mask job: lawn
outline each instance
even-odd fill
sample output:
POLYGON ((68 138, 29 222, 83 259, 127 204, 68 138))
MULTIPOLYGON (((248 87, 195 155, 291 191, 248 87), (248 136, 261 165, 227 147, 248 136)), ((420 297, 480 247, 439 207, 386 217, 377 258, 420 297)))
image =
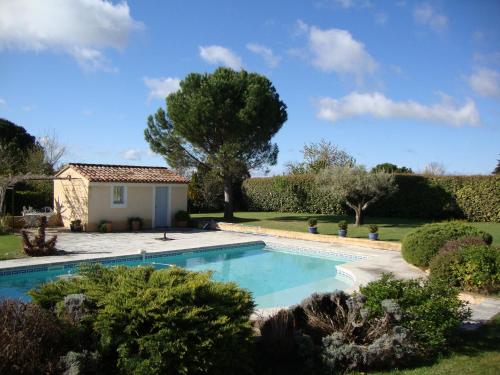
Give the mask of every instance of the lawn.
POLYGON ((453 347, 450 355, 440 359, 434 364, 406 370, 385 372, 377 374, 408 375, 444 375, 446 374, 495 375, 500 373, 500 314, 497 314, 489 323, 474 331, 463 332, 461 336, 460 342, 453 347))
MULTIPOLYGON (((366 217, 364 225, 358 228, 354 227, 354 217, 295 213, 267 212, 236 212, 234 220, 232 222, 246 225, 259 226, 266 228, 287 230, 303 232, 307 232, 307 219, 315 216, 318 220, 318 232, 324 234, 337 234, 338 229, 337 224, 339 220, 347 220, 350 224, 348 231, 348 237, 367 238, 368 234, 368 224, 377 224, 379 227, 379 239, 387 241, 399 241, 408 233, 430 221, 414 219, 366 217)), ((500 245, 500 223, 469 223, 491 234, 494 238, 494 244, 500 245)), ((219 220, 223 220, 223 213, 204 213, 202 214, 192 214, 192 218, 214 218, 219 220)))
POLYGON ((0 235, 0 260, 2 260, 22 257, 24 256, 22 251, 21 244, 21 238, 19 235, 8 234, 4 235, 0 235))

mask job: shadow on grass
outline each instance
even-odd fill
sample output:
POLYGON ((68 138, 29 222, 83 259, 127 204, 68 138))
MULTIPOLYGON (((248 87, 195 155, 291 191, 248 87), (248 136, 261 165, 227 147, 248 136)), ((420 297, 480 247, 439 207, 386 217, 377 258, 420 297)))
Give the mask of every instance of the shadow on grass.
POLYGON ((500 350, 500 314, 497 314, 492 321, 483 325, 476 330, 462 332, 459 341, 457 341, 452 349, 454 353, 456 353, 471 356, 477 355, 486 351, 495 351, 500 350))

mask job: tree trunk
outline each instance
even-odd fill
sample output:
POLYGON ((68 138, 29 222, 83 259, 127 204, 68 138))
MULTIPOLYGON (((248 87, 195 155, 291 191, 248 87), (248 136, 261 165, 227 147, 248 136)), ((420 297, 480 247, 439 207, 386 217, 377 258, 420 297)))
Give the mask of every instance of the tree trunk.
POLYGON ((232 180, 231 176, 225 175, 224 178, 224 219, 228 220, 232 220, 233 218, 233 189, 232 180))
POLYGON ((364 223, 363 208, 359 205, 354 208, 356 216, 356 218, 355 225, 358 227, 364 223))

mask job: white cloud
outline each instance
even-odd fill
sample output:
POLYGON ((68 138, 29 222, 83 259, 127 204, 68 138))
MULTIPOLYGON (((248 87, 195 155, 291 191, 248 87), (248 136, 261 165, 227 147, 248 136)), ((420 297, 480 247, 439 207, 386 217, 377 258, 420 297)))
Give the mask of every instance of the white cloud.
POLYGON ((0 99, 0 106, 4 106, 8 104, 7 103, 5 99, 1 98, 0 99))
POLYGON ((275 68, 279 63, 280 61, 280 57, 274 55, 272 49, 260 44, 254 43, 250 43, 246 45, 247 49, 256 54, 261 56, 265 61, 267 65, 271 68, 275 68))
POLYGON ((210 46, 200 46, 199 49, 200 57, 202 58, 210 64, 221 65, 231 68, 235 70, 239 70, 243 68, 243 64, 241 58, 235 54, 230 50, 224 47, 216 45, 212 45, 210 46))
POLYGON ((485 68, 480 68, 468 77, 468 82, 471 87, 474 91, 480 95, 490 97, 496 97, 500 96, 500 72, 491 69, 485 68))
POLYGON ((46 0, 42 1, 20 0, 3 0, 0 4, 0 49, 14 49, 26 51, 61 51, 72 55, 84 69, 97 70, 116 71, 104 55, 103 50, 107 48, 121 49, 125 47, 130 32, 143 26, 130 16, 130 10, 126 2, 116 4, 101 0, 46 0))
POLYGON ((379 12, 375 14, 374 19, 375 17, 375 22, 377 25, 381 25, 381 26, 385 25, 388 20, 388 16, 386 13, 382 12, 379 12))
POLYGON ((180 88, 180 79, 168 77, 164 78, 153 78, 145 77, 144 80, 145 85, 150 89, 149 96, 149 100, 154 99, 159 99, 163 100, 170 94, 179 90, 180 88))
POLYGON ((26 112, 32 112, 35 108, 35 107, 30 105, 26 105, 21 108, 21 109, 26 112))
POLYGON ((298 19, 295 25, 294 36, 297 36, 305 34, 309 32, 309 27, 305 22, 300 19, 298 19))
POLYGON ((415 21, 423 25, 427 26, 436 32, 440 33, 446 29, 448 24, 448 18, 442 14, 438 14, 435 10, 429 3, 423 3, 418 5, 414 8, 413 15, 415 21))
POLYGON ((411 100, 405 101, 394 101, 388 98, 383 94, 378 92, 366 93, 351 92, 350 94, 339 99, 335 99, 327 97, 322 98, 317 101, 318 112, 317 113, 318 118, 332 122, 336 122, 346 118, 357 117, 367 115, 382 119, 403 118, 442 123, 458 127, 466 125, 475 126, 480 125, 480 118, 474 102, 468 99, 463 106, 458 106, 446 98, 440 103, 432 105, 425 105, 411 100))
POLYGON ((356 8, 364 8, 373 6, 369 0, 315 0, 314 5, 318 8, 341 8, 345 9, 356 8))
POLYGON ((350 33, 346 30, 338 29, 329 29, 323 30, 314 26, 310 26, 308 36, 308 42, 309 48, 313 55, 312 60, 313 65, 322 70, 328 72, 335 72, 341 74, 354 74, 359 82, 365 74, 371 74, 377 69, 377 62, 366 52, 365 47, 362 43, 354 39, 350 33))
POLYGON ((142 154, 141 150, 135 149, 128 149, 122 152, 122 157, 127 160, 140 160, 142 155, 142 154))

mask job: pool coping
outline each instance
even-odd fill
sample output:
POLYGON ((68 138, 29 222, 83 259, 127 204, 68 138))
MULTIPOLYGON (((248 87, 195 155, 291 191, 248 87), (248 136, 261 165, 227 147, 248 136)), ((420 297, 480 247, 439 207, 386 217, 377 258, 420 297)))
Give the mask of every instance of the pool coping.
MULTIPOLYGON (((182 249, 150 251, 151 252, 141 251, 134 254, 114 255, 99 257, 94 257, 85 259, 65 260, 56 260, 49 262, 36 262, 31 264, 12 266, 6 266, 0 262, 0 277, 15 274, 29 273, 37 271, 45 271, 51 268, 65 266, 72 266, 66 268, 71 268, 78 264, 87 263, 104 263, 102 264, 116 263, 122 261, 142 260, 144 255, 144 259, 152 259, 169 255, 175 255, 193 252, 215 251, 219 249, 230 248, 237 247, 235 248, 264 244, 266 243, 261 240, 254 240, 252 241, 245 241, 236 243, 193 247, 187 247, 182 249)), ((47 260, 47 257, 39 257, 40 260, 47 260)))

